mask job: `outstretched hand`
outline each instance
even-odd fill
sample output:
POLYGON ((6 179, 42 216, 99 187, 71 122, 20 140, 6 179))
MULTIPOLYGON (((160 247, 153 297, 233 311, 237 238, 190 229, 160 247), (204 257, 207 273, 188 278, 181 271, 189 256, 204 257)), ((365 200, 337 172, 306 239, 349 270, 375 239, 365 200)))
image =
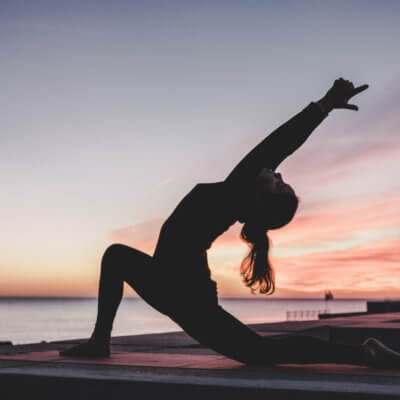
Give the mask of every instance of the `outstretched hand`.
POLYGON ((358 106, 354 104, 349 104, 348 102, 351 98, 367 89, 370 85, 365 84, 358 87, 354 87, 353 82, 340 78, 335 81, 333 85, 328 91, 324 97, 320 101, 320 102, 328 112, 333 109, 346 109, 351 110, 358 111, 358 106))

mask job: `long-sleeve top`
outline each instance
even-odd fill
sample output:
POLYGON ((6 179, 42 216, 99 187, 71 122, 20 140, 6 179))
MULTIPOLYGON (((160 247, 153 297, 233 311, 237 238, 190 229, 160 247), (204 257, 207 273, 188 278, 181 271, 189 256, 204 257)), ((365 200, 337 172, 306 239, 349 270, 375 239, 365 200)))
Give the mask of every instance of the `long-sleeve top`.
POLYGON ((189 273, 196 285, 190 284, 191 288, 195 287, 199 289, 204 284, 215 284, 210 278, 210 271, 208 266, 206 250, 210 248, 212 242, 238 220, 238 210, 237 205, 240 197, 250 182, 255 179, 263 168, 270 168, 275 170, 282 161, 302 145, 313 131, 322 121, 326 116, 315 103, 311 103, 303 110, 270 134, 241 160, 224 181, 214 183, 198 184, 185 196, 162 226, 153 258, 159 264, 168 269, 168 276, 173 275, 175 280, 181 280, 181 285, 187 283, 189 273))
POLYGON ((269 135, 250 152, 246 155, 227 177, 226 182, 230 182, 236 185, 242 184, 257 176, 260 171, 264 168, 268 168, 275 170, 281 163, 285 159, 301 146, 315 129, 327 115, 323 113, 316 103, 310 103, 307 107, 278 128, 269 135))

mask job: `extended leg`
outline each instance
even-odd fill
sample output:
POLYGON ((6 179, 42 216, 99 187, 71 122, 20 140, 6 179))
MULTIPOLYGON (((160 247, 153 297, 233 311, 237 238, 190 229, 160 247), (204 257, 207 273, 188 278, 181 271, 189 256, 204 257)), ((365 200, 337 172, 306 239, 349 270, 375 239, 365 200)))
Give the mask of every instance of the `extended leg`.
POLYGON ((185 312, 177 317, 177 321, 186 332, 201 343, 226 356, 246 364, 268 365, 295 363, 331 363, 364 365, 364 351, 361 346, 355 346, 334 344, 315 338, 304 336, 294 336, 280 339, 276 339, 260 336, 220 307, 220 305, 196 312, 185 312))

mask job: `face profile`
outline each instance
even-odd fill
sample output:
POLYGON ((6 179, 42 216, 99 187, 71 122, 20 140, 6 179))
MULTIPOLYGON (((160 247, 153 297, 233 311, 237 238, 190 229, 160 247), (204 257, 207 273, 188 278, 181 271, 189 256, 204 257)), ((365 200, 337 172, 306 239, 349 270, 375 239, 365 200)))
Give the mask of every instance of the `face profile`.
POLYGON ((246 223, 253 225, 265 230, 280 228, 290 222, 296 212, 298 204, 298 199, 293 188, 283 180, 281 174, 274 171, 270 168, 263 168, 256 178, 252 193, 247 196, 247 203, 245 207, 245 216, 242 220, 246 223))
POLYGON ((259 174, 256 181, 257 188, 262 192, 268 193, 272 195, 283 194, 283 193, 290 194, 295 194, 294 190, 290 185, 283 181, 281 174, 276 172, 269 168, 263 168, 259 174))

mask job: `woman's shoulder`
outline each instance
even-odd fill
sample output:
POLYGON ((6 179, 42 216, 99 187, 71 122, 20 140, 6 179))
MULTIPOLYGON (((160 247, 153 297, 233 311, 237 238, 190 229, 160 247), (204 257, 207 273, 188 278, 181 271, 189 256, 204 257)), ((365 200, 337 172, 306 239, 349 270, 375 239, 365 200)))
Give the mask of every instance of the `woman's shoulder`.
POLYGON ((237 186, 230 181, 224 180, 226 181, 208 182, 204 182, 196 184, 192 190, 193 193, 197 193, 207 195, 213 194, 223 196, 227 196, 233 200, 240 197, 246 189, 237 186))
POLYGON ((196 184, 188 196, 189 198, 198 203, 203 203, 203 205, 214 204, 217 208, 219 204, 224 204, 228 208, 235 205, 240 199, 243 194, 242 190, 238 189, 236 185, 232 185, 230 182, 224 181, 217 181, 219 182, 201 183, 196 184))
POLYGON ((207 186, 211 187, 220 186, 223 181, 219 182, 219 181, 217 182, 201 182, 196 184, 195 187, 199 186, 204 187, 204 186, 207 187, 207 186))
POLYGON ((219 181, 217 182, 204 182, 198 183, 192 188, 191 194, 195 196, 205 196, 210 197, 230 195, 234 194, 234 188, 228 183, 224 181, 219 181))
POLYGON ((197 183, 194 187, 194 188, 203 189, 213 189, 218 190, 216 189, 225 190, 233 190, 234 186, 228 181, 218 181, 216 182, 205 182, 197 183))

